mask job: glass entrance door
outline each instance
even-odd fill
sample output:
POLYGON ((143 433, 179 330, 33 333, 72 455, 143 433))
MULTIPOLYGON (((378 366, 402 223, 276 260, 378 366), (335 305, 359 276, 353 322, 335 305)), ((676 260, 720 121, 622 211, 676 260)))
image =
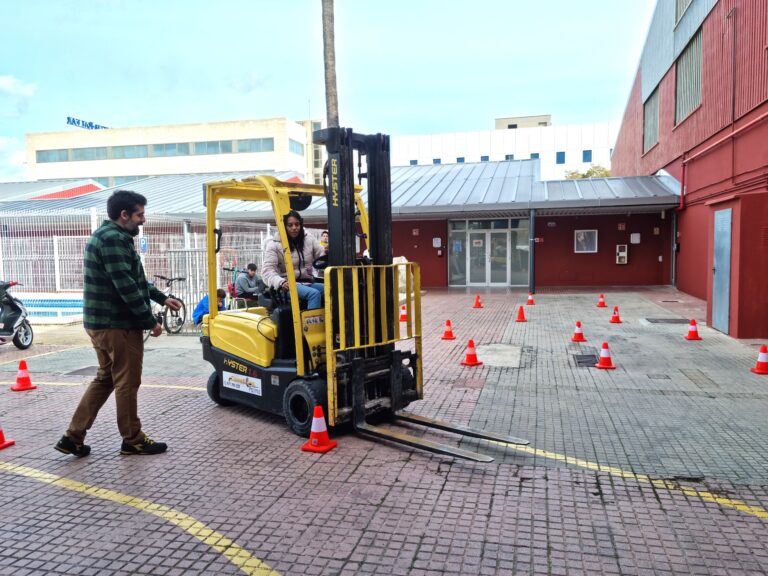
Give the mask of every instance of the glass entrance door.
POLYGON ((507 231, 471 231, 468 236, 469 242, 468 256, 469 285, 507 285, 509 265, 508 260, 508 252, 509 240, 507 231))

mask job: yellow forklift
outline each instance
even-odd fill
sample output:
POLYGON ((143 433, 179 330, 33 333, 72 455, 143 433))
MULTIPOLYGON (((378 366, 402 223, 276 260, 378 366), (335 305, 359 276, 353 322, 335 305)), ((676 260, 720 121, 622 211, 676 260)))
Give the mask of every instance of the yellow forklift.
POLYGON ((265 291, 254 306, 242 310, 211 311, 203 320, 201 340, 204 358, 214 366, 206 388, 211 399, 220 405, 241 404, 283 416, 291 430, 300 436, 309 436, 315 405, 322 405, 330 428, 350 423, 356 432, 433 452, 481 462, 493 462, 490 456, 406 434, 370 421, 406 422, 479 438, 524 445, 528 441, 420 416, 403 410, 413 401, 423 398, 420 281, 418 263, 393 264, 389 137, 381 134, 362 135, 345 128, 330 128, 314 132, 314 143, 325 146, 328 154, 323 185, 284 182, 268 176, 208 183, 204 187, 208 235, 207 251, 209 301, 216 301, 216 260, 223 234, 216 226, 218 208, 229 202, 254 202, 271 208, 288 267, 292 261, 283 217, 291 210, 306 210, 314 199, 327 201, 328 255, 314 262, 324 284, 324 309, 305 310, 299 298, 294 274, 288 272, 289 291, 265 291), (354 186, 354 157, 356 152, 359 183, 367 182, 367 209, 361 197, 362 186, 354 186), (401 303, 406 306, 407 322, 399 323, 401 303), (361 256, 363 242, 369 253, 361 256))

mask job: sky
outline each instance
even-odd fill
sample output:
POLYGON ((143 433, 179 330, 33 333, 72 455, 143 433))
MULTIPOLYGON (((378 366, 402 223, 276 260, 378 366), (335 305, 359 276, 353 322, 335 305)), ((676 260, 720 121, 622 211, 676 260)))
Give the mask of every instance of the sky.
MULTIPOLYGON (((0 0, 0 181, 25 180, 25 135, 29 133, 80 130, 66 124, 69 116, 111 127, 127 127, 283 117, 294 119, 325 118, 321 0, 0 0)), ((493 129, 496 117, 551 114, 554 124, 620 121, 631 89, 656 0, 477 0, 468 3, 455 0, 335 0, 336 57, 340 124, 360 132, 405 135, 493 129)))

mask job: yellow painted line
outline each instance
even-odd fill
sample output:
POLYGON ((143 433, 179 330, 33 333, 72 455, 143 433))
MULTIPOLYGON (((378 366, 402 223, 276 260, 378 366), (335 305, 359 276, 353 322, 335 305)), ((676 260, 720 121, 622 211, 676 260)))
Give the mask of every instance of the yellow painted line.
POLYGON ((742 501, 724 497, 705 491, 701 491, 691 487, 682 486, 668 480, 654 479, 647 475, 626 471, 616 467, 608 466, 582 459, 568 456, 531 447, 516 445, 493 441, 488 442, 532 455, 558 461, 591 470, 598 471, 652 485, 657 488, 678 491, 690 497, 694 497, 726 507, 763 519, 768 521, 768 510, 757 506, 749 505, 742 501))
MULTIPOLYGON (((37 358, 49 355, 63 352, 87 347, 91 348, 91 345, 86 346, 84 345, 82 346, 68 347, 64 347, 61 349, 38 354, 30 356, 26 356, 22 359, 29 361, 30 359, 37 358)), ((22 358, 18 358, 18 359, 0 362, 0 366, 8 364, 18 364, 22 358)))
MULTIPOLYGON (((174 389, 184 390, 205 391, 206 387, 196 386, 173 385, 153 384, 142 384, 140 388, 151 388, 174 389)), ((75 387, 84 386, 88 383, 80 382, 55 382, 49 381, 41 382, 34 379, 33 384, 41 386, 70 386, 75 387)), ((16 381, 8 381, 4 382, 0 382, 0 386, 5 385, 13 385, 16 381)))
POLYGON ((228 538, 192 517, 170 507, 108 489, 89 485, 28 467, 0 461, 0 470, 17 474, 48 484, 131 507, 151 514, 176 525, 201 542, 209 546, 224 556, 233 564, 246 574, 256 576, 280 576, 279 573, 228 538))

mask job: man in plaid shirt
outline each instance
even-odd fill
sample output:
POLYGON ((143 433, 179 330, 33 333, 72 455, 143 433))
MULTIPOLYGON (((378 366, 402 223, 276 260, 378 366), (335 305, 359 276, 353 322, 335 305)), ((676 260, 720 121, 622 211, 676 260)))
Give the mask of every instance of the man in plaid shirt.
POLYGON ((91 427, 100 409, 114 390, 115 394, 118 430, 123 437, 120 454, 159 454, 166 451, 167 444, 153 441, 142 430, 137 408, 137 399, 141 378, 144 348, 143 330, 151 330, 151 335, 157 338, 162 332, 162 326, 152 314, 150 299, 177 311, 182 306, 178 300, 166 296, 146 280, 145 273, 133 241, 145 219, 144 210, 146 199, 143 195, 130 191, 118 190, 111 195, 107 202, 108 219, 89 238, 84 251, 84 326, 93 344, 99 363, 97 375, 87 388, 76 409, 66 433, 54 447, 58 451, 80 457, 90 454, 90 447, 84 444, 86 433, 91 427))

